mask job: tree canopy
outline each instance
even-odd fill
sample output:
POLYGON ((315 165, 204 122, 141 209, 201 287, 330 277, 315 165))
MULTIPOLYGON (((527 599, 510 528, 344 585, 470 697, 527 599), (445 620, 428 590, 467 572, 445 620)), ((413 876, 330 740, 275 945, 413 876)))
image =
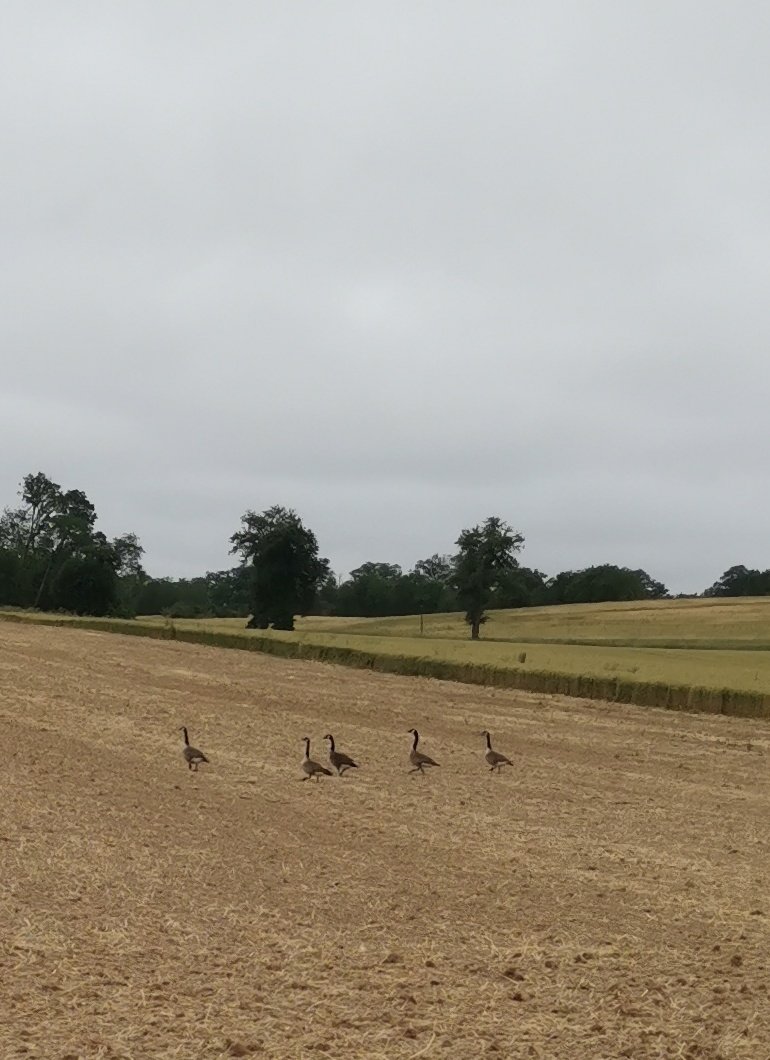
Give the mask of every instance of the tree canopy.
MULTIPOLYGON (((317 538, 294 511, 277 505, 260 513, 248 510, 230 540, 231 552, 241 556, 238 566, 189 578, 150 578, 143 567, 144 550, 136 534, 128 531, 110 540, 99 530, 96 509, 82 489, 64 489, 42 471, 24 476, 17 506, 5 508, 0 518, 0 605, 100 614, 159 614, 183 617, 214 616, 250 616, 250 626, 292 629, 295 615, 318 614, 366 617, 464 611, 473 639, 477 639, 489 609, 668 597, 667 587, 643 570, 604 564, 550 576, 519 564, 518 557, 525 537, 497 516, 460 532, 455 555, 433 553, 406 571, 398 564, 379 560, 362 562, 346 576, 335 576, 319 553, 317 538)), ((703 594, 707 596, 770 595, 770 573, 739 565, 730 568, 703 594)))
POLYGON ((43 472, 25 475, 19 492, 21 504, 14 508, 5 508, 0 520, 0 602, 23 607, 36 607, 102 615, 116 612, 120 608, 121 574, 142 572, 141 561, 143 550, 135 534, 126 534, 112 541, 95 528, 97 517, 95 507, 83 491, 76 489, 64 490, 43 472))
POLYGON ((704 592, 704 596, 711 597, 762 596, 770 595, 770 570, 761 571, 756 569, 750 569, 743 565, 737 565, 726 570, 718 580, 704 592))
POLYGON ((518 566, 515 556, 523 547, 524 537, 498 517, 488 517, 484 523, 462 531, 456 543, 459 550, 454 562, 454 580, 459 604, 471 629, 471 639, 479 639, 481 624, 486 621, 485 610, 490 606, 494 590, 499 588, 502 580, 518 566))
POLYGON ((294 615, 307 614, 313 607, 320 587, 329 575, 328 559, 319 557, 318 543, 313 532, 305 527, 296 512, 278 505, 258 514, 249 509, 242 518, 242 529, 231 536, 231 552, 240 554, 244 564, 252 564, 251 588, 252 618, 249 624, 256 628, 294 629, 294 615))

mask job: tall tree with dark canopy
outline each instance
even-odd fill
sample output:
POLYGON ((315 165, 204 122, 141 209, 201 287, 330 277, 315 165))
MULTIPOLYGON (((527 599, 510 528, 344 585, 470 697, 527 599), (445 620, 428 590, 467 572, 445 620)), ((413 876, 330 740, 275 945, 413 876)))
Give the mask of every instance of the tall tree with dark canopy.
POLYGON ((135 533, 128 533, 112 539, 111 546, 115 555, 116 571, 121 577, 135 577, 139 578, 146 577, 141 562, 144 550, 135 533))
POLYGON ((29 553, 35 551, 38 539, 50 529, 51 521, 60 506, 62 496, 60 486, 52 481, 42 472, 24 476, 20 493, 24 505, 17 509, 5 509, 0 525, 0 535, 8 546, 16 549, 23 564, 29 553))
POLYGON ((455 558, 455 583, 459 602, 471 631, 471 639, 479 639, 481 626, 486 620, 485 610, 489 606, 493 593, 503 577, 518 566, 515 554, 523 548, 524 537, 498 517, 488 517, 484 523, 463 531, 457 540, 459 551, 455 558))
POLYGON ((65 491, 41 471, 24 477, 20 494, 22 505, 16 509, 6 508, 0 516, 0 602, 17 606, 54 607, 79 613, 106 614, 118 608, 121 579, 144 576, 139 563, 143 549, 135 534, 126 534, 110 543, 102 532, 94 530, 97 517, 94 506, 83 491, 75 489, 65 491))
POLYGON ((703 596, 711 597, 765 596, 770 594, 770 570, 762 571, 748 568, 744 565, 735 565, 724 572, 718 581, 704 591, 703 596))
POLYGON ((329 575, 329 561, 319 557, 316 536, 302 522, 293 510, 275 506, 259 514, 249 510, 242 517, 243 528, 231 537, 231 552, 241 554, 243 564, 252 564, 252 616, 248 628, 294 629, 294 615, 305 615, 312 609, 319 587, 329 575))
POLYGON ((46 563, 34 602, 35 607, 39 606, 49 574, 56 564, 66 555, 81 556, 88 551, 94 539, 93 528, 96 518, 95 508, 82 490, 70 490, 58 496, 58 502, 46 531, 41 537, 43 549, 47 554, 46 563))
POLYGON ((647 598, 652 599, 663 599, 669 597, 669 592, 665 584, 655 579, 642 569, 637 569, 633 573, 639 578, 647 598))

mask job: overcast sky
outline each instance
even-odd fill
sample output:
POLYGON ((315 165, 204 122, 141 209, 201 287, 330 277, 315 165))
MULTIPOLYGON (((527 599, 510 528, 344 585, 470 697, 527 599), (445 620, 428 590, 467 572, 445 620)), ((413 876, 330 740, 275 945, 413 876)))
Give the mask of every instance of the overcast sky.
POLYGON ((0 504, 12 504, 22 475, 42 469, 64 487, 86 490, 108 535, 134 530, 146 548, 146 567, 152 574, 191 575, 231 565, 227 544, 244 511, 282 504, 298 511, 339 573, 370 559, 410 565, 433 552, 450 552, 461 529, 496 513, 527 538, 522 562, 550 573, 605 562, 644 568, 676 591, 701 591, 733 563, 770 567, 770 299, 770 8, 761 2, 392 0, 35 2, 6 0, 0 9, 0 113, 3 149, 0 188, 0 504))

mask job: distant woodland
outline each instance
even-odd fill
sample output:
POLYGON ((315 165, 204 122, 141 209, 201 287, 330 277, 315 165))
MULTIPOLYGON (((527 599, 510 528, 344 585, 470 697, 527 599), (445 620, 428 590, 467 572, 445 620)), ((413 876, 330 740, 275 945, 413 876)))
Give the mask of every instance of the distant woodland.
MULTIPOLYGON (((0 606, 126 617, 144 614, 163 614, 173 617, 244 617, 252 627, 292 629, 295 615, 304 614, 372 617, 464 611, 472 637, 478 637, 488 609, 668 598, 668 589, 644 570, 605 564, 549 575, 520 563, 525 537, 497 516, 459 533, 454 554, 435 554, 415 562, 410 571, 390 562, 368 561, 340 578, 331 571, 328 560, 320 556, 316 537, 294 511, 277 506, 260 513, 248 510, 230 539, 231 551, 240 560, 231 568, 182 579, 150 577, 143 568, 144 549, 134 531, 109 539, 97 527, 97 510, 83 491, 63 488, 41 472, 24 476, 16 504, 6 507, 0 517, 0 606)), ((770 595, 770 573, 734 565, 700 595, 717 597, 770 595)))

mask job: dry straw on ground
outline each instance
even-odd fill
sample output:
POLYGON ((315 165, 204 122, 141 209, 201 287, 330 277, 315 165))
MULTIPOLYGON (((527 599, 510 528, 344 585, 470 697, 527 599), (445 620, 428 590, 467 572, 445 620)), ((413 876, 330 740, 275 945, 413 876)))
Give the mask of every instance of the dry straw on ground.
POLYGON ((752 1060, 770 1055, 770 1013, 767 996, 770 731, 765 722, 676 714, 405 678, 176 643, 5 623, 0 626, 0 724, 5 752, 0 784, 0 1057, 10 1058, 223 1058, 235 1056, 367 1058, 492 1057, 752 1060), (327 730, 362 764, 353 775, 300 784, 301 737, 307 732, 320 759, 327 730), (442 766, 425 778, 406 775, 412 724, 442 766), (515 766, 499 778, 487 772, 478 731, 487 726, 515 766), (181 723, 212 762, 191 775, 181 756, 181 723))

